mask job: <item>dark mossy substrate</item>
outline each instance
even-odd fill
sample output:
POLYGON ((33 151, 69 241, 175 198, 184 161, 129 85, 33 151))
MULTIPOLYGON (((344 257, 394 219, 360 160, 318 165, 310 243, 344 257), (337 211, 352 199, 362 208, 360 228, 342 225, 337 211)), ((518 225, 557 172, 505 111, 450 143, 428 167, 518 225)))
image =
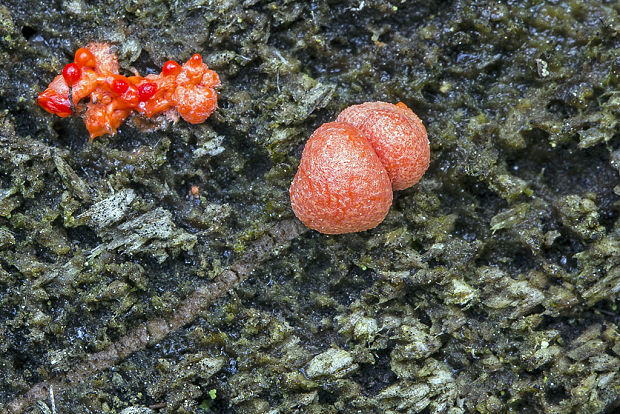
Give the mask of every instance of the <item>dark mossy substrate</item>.
MULTIPOLYGON (((272 413, 489 412, 612 413, 620 407, 620 203, 620 7, 616 1, 455 1, 427 2, 390 0, 340 1, 40 1, 8 0, 0 4, 0 346, 0 411, 34 384, 59 377, 142 322, 172 313, 181 300, 233 262, 268 228, 292 216, 287 193, 305 141, 317 125, 332 120, 347 105, 372 100, 403 101, 426 122, 431 143, 432 163, 421 183, 397 194, 387 219, 373 231, 334 237, 308 231, 255 269, 253 276, 183 329, 69 389, 55 391, 57 413, 150 412, 142 406, 169 413, 272 413), (117 135, 89 142, 81 118, 60 119, 39 109, 34 99, 70 59, 74 50, 93 40, 116 44, 122 70, 156 71, 169 57, 183 61, 197 51, 221 75, 219 110, 201 126, 180 122, 146 133, 131 122, 124 125, 117 135), (200 187, 200 199, 188 197, 192 184, 200 187)), ((45 412, 35 405, 26 412, 45 412)))

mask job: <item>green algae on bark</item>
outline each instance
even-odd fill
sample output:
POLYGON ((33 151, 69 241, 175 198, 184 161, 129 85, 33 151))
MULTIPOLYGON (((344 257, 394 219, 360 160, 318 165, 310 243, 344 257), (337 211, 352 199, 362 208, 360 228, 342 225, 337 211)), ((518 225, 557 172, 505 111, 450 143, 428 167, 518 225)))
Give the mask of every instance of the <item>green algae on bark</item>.
MULTIPOLYGON (((13 64, 0 74, 0 412, 37 384, 58 382, 78 366, 86 369, 83 381, 53 390, 57 412, 301 412, 612 412, 620 403, 620 342, 618 302, 620 287, 620 94, 620 7, 608 1, 405 2, 394 0, 341 2, 249 1, 78 1, 53 3, 8 0, 0 8, 0 59, 13 64), (161 323, 182 318, 177 312, 244 255, 252 255, 269 228, 293 218, 287 192, 306 138, 318 126, 351 104, 376 100, 407 103, 427 124, 433 160, 418 186, 398 193, 388 218, 373 231, 336 237, 307 232, 270 253, 265 262, 243 264, 248 279, 195 315, 178 330, 161 323), (197 52, 222 76, 220 108, 202 125, 172 124, 155 133, 125 124, 116 137, 88 142, 80 119, 56 119, 37 107, 34 99, 79 47, 91 41, 108 41, 116 46, 122 70, 129 75, 132 66, 155 69, 168 59, 182 60, 197 52), (105 349, 135 350, 102 370, 88 370, 105 349), (147 324, 158 336, 144 347, 131 335, 147 324), (188 193, 194 184, 201 190, 197 198, 188 193)), ((26 412, 40 412, 34 404, 26 412)))

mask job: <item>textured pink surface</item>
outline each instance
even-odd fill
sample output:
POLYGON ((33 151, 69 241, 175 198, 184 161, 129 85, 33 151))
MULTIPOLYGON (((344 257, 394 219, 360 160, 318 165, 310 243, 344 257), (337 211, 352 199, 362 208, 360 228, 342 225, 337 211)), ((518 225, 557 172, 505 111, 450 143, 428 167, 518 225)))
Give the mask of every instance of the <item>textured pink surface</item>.
POLYGON ((418 182, 428 167, 430 158, 430 150, 426 131, 421 121, 411 110, 401 103, 396 105, 384 102, 369 102, 351 106, 341 112, 337 119, 338 122, 346 122, 358 128, 373 147, 390 177, 393 190, 401 190, 409 187, 418 182))
POLYGON ((386 216, 392 202, 392 186, 386 170, 368 141, 360 133, 358 129, 349 124, 340 122, 325 123, 315 131, 306 143, 298 170, 290 188, 291 205, 296 216, 307 226, 322 233, 337 234, 361 231, 376 227, 386 216))

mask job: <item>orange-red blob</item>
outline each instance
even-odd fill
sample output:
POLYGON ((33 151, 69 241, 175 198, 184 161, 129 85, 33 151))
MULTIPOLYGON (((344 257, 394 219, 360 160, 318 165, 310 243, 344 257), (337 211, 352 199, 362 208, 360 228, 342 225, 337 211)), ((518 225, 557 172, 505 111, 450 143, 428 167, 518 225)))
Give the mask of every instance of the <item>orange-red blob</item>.
POLYGON ((45 91, 38 96, 38 104, 50 113, 54 113, 61 117, 68 117, 72 115, 73 111, 68 97, 70 89, 64 79, 63 75, 57 75, 45 91))
POLYGON ((217 109, 217 95, 213 89, 200 85, 180 85, 175 90, 172 96, 172 99, 176 106, 178 112, 185 121, 194 124, 198 124, 203 122, 217 109))
POLYGON ((92 52, 91 52, 86 48, 79 48, 75 53, 74 60, 77 65, 81 67, 86 66, 95 67, 96 63, 96 59, 92 52))
POLYGON ((336 121, 349 123, 361 130, 364 137, 370 142, 388 173, 394 190, 400 190, 410 187, 419 181, 428 167, 430 159, 430 150, 426 131, 420 119, 405 105, 401 103, 396 105, 384 102, 369 102, 358 105, 353 105, 342 111, 336 121))
POLYGON ((387 173, 374 150, 358 129, 349 124, 340 122, 325 123, 315 131, 309 139, 304 149, 298 170, 290 188, 291 205, 296 216, 307 226, 322 233, 337 234, 361 231, 376 227, 386 217, 392 202, 392 187, 387 173))
POLYGON ((313 133, 305 146, 298 170, 290 187, 291 204, 295 214, 305 225, 322 233, 335 234, 361 231, 376 227, 386 216, 392 201, 392 191, 408 188, 419 181, 429 165, 430 151, 426 131, 420 119, 403 103, 368 102, 346 108, 338 117, 336 122, 324 124, 313 133))

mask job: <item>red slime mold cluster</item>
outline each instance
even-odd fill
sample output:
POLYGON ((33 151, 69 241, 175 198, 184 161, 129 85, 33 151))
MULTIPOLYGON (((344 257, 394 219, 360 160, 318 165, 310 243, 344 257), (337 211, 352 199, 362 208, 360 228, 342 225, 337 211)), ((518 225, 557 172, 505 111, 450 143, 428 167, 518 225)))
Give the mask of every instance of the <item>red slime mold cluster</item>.
POLYGON ((217 108, 217 95, 215 88, 220 85, 219 75, 205 64, 199 54, 195 54, 182 65, 174 61, 166 61, 160 74, 126 76, 120 75, 116 56, 110 49, 110 45, 105 43, 93 43, 76 51, 74 61, 66 65, 63 70, 38 97, 38 103, 47 111, 62 117, 68 117, 77 112, 82 114, 91 140, 105 134, 114 135, 123 121, 134 111, 148 118, 164 114, 168 119, 177 120, 179 115, 188 122, 195 124, 204 122, 217 108), (91 99, 86 104, 80 102, 86 98, 91 99))

